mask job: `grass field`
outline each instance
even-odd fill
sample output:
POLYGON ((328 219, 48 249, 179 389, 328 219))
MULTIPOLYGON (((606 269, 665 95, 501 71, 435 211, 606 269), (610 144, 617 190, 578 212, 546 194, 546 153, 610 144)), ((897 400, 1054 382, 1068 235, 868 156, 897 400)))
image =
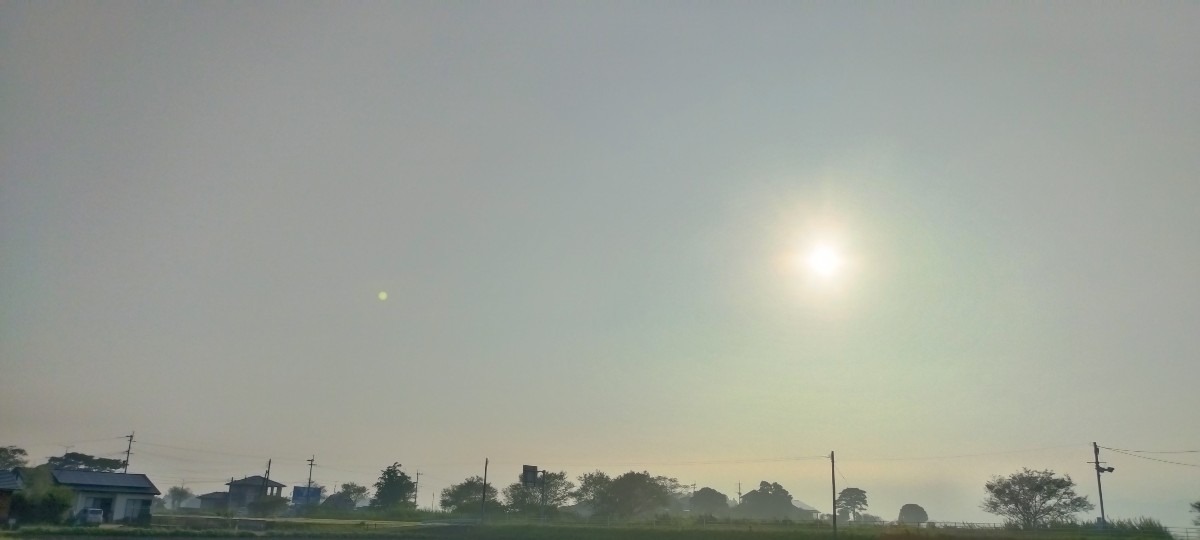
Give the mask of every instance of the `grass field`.
MULTIPOLYGON (((717 523, 701 524, 689 521, 653 522, 605 525, 593 524, 549 524, 510 522, 479 525, 469 521, 451 522, 426 522, 313 518, 236 519, 196 516, 178 519, 155 519, 155 525, 148 528, 118 527, 29 527, 0 535, 20 537, 65 538, 81 536, 105 538, 257 537, 310 538, 393 538, 409 540, 834 540, 834 533, 828 526, 811 523, 717 523)), ((843 527, 837 532, 836 540, 1106 540, 1129 539, 1158 540, 1200 540, 1191 530, 1174 534, 1151 520, 1118 522, 1103 530, 1090 525, 1070 525, 1048 529, 1024 530, 996 527, 959 526, 915 527, 892 525, 843 527)))

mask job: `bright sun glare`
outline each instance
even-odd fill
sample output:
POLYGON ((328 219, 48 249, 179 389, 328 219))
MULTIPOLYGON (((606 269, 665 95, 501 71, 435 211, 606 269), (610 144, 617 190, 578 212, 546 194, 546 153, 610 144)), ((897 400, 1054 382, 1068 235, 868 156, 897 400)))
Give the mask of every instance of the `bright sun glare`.
POLYGON ((835 276, 842 267, 844 262, 842 256, 833 248, 827 245, 819 245, 812 249, 809 253, 806 259, 806 263, 811 271, 820 276, 826 278, 835 276))

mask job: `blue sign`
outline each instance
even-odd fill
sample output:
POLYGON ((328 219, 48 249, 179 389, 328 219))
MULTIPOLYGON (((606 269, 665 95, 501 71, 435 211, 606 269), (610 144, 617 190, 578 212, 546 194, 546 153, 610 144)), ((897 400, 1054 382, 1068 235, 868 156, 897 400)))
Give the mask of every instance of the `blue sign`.
POLYGON ((293 491, 292 503, 296 506, 313 506, 319 504, 321 500, 321 495, 324 488, 315 486, 311 488, 306 487, 294 486, 293 491))

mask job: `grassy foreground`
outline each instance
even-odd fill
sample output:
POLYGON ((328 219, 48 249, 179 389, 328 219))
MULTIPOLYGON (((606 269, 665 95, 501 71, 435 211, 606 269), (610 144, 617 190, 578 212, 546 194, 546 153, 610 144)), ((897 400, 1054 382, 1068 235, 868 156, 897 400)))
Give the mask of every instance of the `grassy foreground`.
MULTIPOLYGON (((4 533, 0 536, 55 538, 79 537, 118 538, 314 538, 391 538, 407 540, 833 540, 833 533, 829 528, 764 524, 675 525, 624 525, 620 526, 520 524, 476 525, 430 524, 394 524, 384 527, 373 527, 365 521, 304 520, 263 531, 175 528, 132 528, 32 527, 4 533)), ((1164 531, 1121 529, 1098 530, 1090 527, 1080 527, 1026 531, 999 528, 987 529, 953 528, 909 528, 901 526, 851 527, 839 530, 837 540, 946 540, 959 539, 982 540, 1105 540, 1124 539, 1171 540, 1171 536, 1164 531)))

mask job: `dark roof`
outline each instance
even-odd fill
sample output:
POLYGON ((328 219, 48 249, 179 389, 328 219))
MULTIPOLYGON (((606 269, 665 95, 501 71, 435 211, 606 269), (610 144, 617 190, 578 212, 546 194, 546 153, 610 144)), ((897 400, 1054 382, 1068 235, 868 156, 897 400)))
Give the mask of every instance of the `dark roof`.
POLYGON ((230 486, 247 486, 262 487, 265 480, 265 486, 273 488, 279 488, 286 487, 284 484, 266 479, 260 475, 254 475, 238 480, 232 481, 226 484, 230 486))
POLYGON ((136 474, 67 470, 53 470, 52 474, 56 483, 82 491, 100 491, 159 495, 161 493, 145 474, 136 474))
POLYGON ((13 470, 0 470, 0 491, 16 491, 22 489, 22 483, 15 469, 13 470))
POLYGON ((197 498, 203 500, 214 499, 223 500, 227 499, 229 495, 228 492, 212 492, 197 496, 197 498))

